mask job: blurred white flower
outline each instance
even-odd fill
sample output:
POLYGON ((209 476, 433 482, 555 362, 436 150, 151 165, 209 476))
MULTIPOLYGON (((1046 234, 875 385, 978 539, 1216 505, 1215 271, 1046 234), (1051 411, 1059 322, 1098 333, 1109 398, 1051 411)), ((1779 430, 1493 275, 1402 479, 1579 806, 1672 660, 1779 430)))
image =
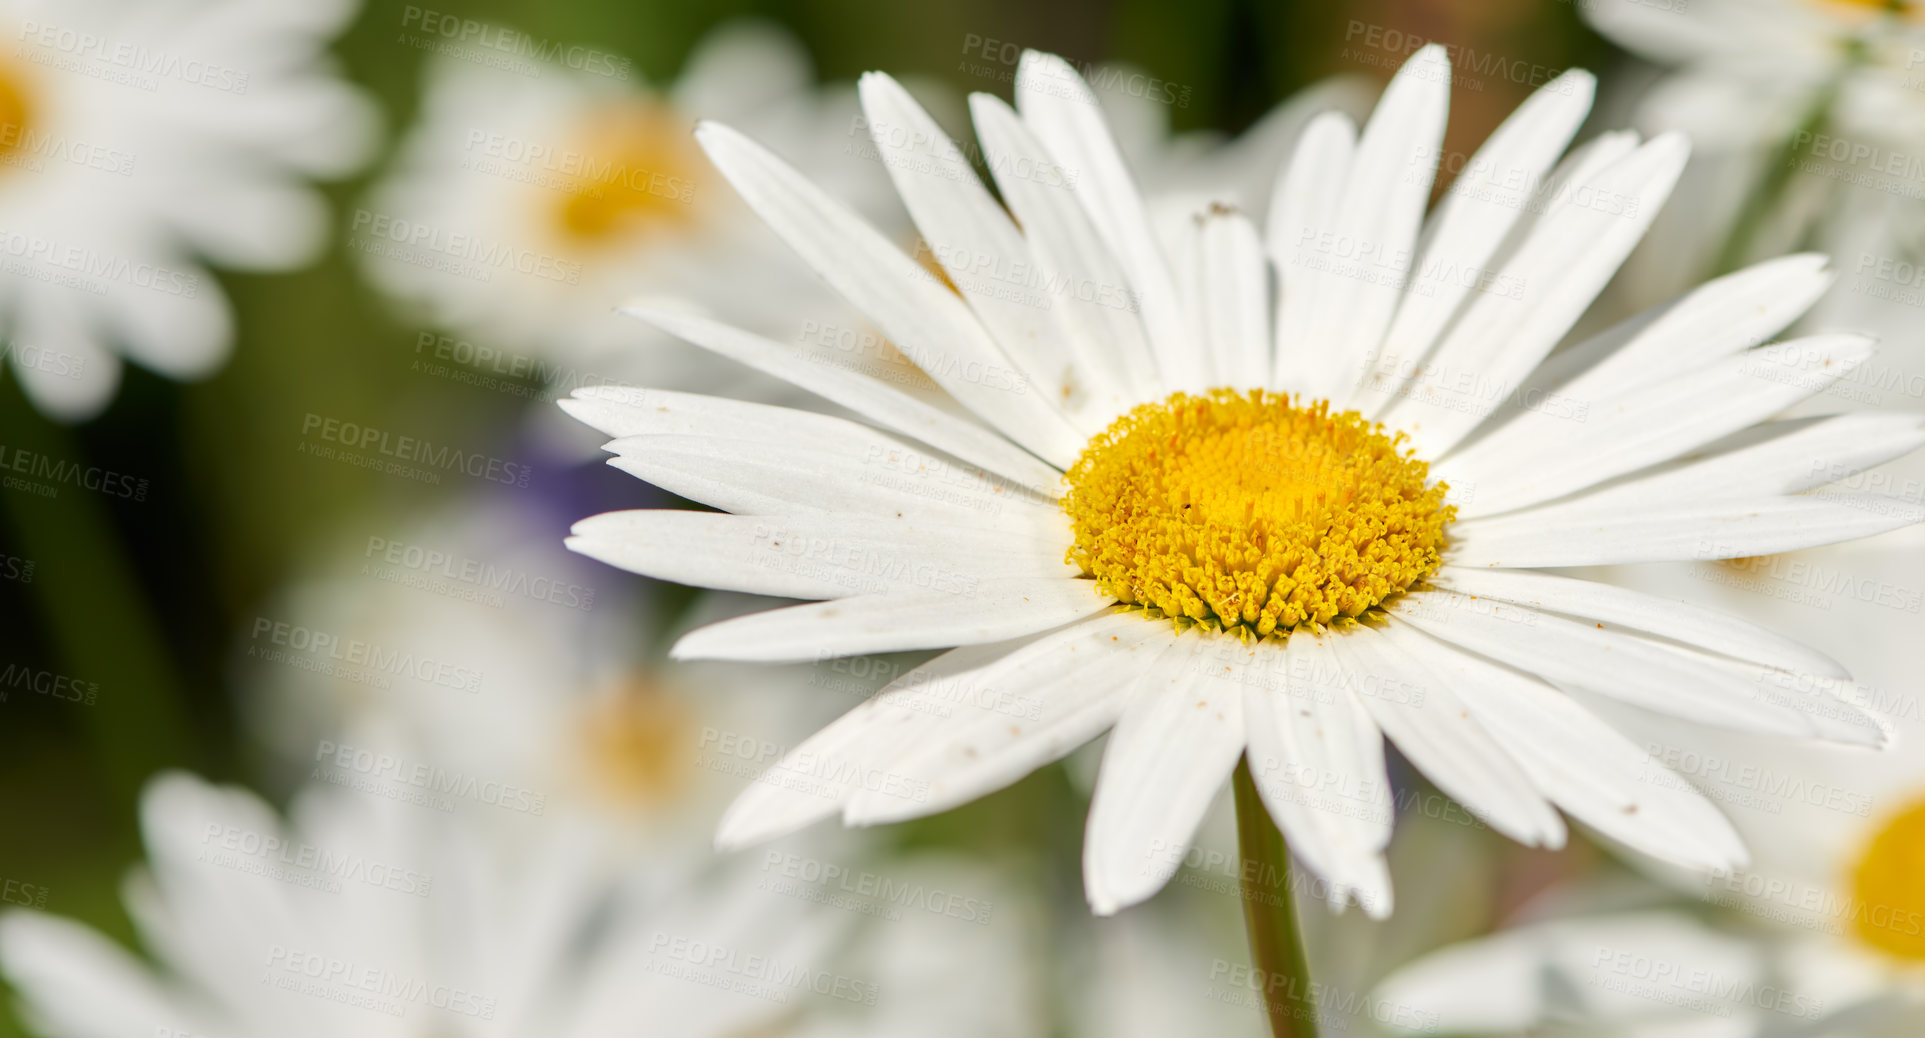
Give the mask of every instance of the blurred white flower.
POLYGON ((745 860, 721 863, 673 888, 603 882, 595 864, 596 826, 588 819, 557 814, 540 837, 513 846, 479 835, 461 818, 352 788, 315 784, 296 797, 288 825, 253 794, 170 773, 152 782, 141 805, 148 864, 129 879, 125 898, 151 964, 83 925, 25 909, 0 917, 0 962, 31 1026, 53 1038, 383 1036, 429 1038, 539 1035, 556 1038, 635 1035, 767 1036, 1023 1034, 996 1024, 1025 1014, 1021 976, 1000 975, 993 1000, 955 980, 979 953, 995 971, 994 941, 1023 920, 987 873, 933 860, 893 863, 884 871, 896 898, 848 894, 812 875, 784 886, 784 871, 745 860))
POLYGON ((198 378, 220 365, 232 343, 232 314, 205 262, 238 269, 281 270, 309 261, 325 239, 328 211, 307 178, 341 176, 357 168, 372 148, 376 118, 368 99, 337 76, 325 47, 357 11, 355 0, 7 0, 0 4, 0 29, 11 43, 0 63, 0 314, 7 327, 6 353, 29 396, 47 413, 69 419, 88 417, 105 406, 119 383, 121 356, 172 378, 198 378))
POLYGON ((540 829, 541 817, 561 810, 594 816, 607 836, 608 867, 622 869, 644 860, 658 875, 707 863, 714 818, 756 775, 831 716, 859 701, 906 665, 882 659, 775 668, 736 664, 669 665, 666 636, 693 623, 735 615, 754 604, 743 596, 711 595, 696 599, 678 619, 665 603, 563 549, 555 533, 562 521, 528 493, 507 490, 469 497, 411 520, 350 522, 341 550, 318 553, 309 570, 258 612, 240 651, 238 685, 255 690, 243 703, 254 731, 266 739, 285 778, 313 778, 317 770, 404 788, 399 764, 375 774, 330 765, 348 730, 397 761, 402 745, 449 784, 473 780, 473 795, 442 797, 452 810, 477 816, 512 839, 540 829), (492 786, 514 794, 482 796, 492 786))
POLYGON ((1580 6, 1598 31, 1664 70, 1638 93, 1635 122, 1648 132, 1685 131, 1694 139, 1694 159, 1671 205, 1627 271, 1626 286, 1636 307, 1666 297, 1713 273, 1795 249, 1817 249, 1835 258, 1843 277, 1806 317, 1805 327, 1843 328, 1877 334, 1888 346, 1880 365, 1889 377, 1857 379, 1864 385, 1849 397, 1877 406, 1925 407, 1925 337, 1918 333, 1925 294, 1925 179, 1916 144, 1925 133, 1925 9, 1913 0, 1582 0, 1580 6))
POLYGON ((522 374, 562 387, 635 379, 694 388, 756 384, 759 376, 616 317, 613 307, 637 293, 673 294, 693 305, 792 343, 825 340, 850 355, 868 332, 851 311, 794 264, 788 250, 725 186, 691 136, 697 119, 719 116, 770 134, 776 148, 874 218, 906 231, 882 166, 869 148, 849 86, 816 86, 808 56, 784 29, 758 21, 724 24, 698 46, 672 88, 641 84, 625 62, 577 70, 547 63, 525 75, 447 57, 430 62, 420 116, 391 171, 351 220, 350 241, 370 277, 432 325, 518 355, 522 374))

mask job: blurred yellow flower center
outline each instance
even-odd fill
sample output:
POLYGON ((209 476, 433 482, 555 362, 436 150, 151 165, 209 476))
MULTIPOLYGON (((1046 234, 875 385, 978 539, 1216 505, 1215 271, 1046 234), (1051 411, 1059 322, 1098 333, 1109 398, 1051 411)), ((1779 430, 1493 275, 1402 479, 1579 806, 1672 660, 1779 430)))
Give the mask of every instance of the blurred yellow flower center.
POLYGON ((1887 823, 1871 840, 1852 878, 1855 898, 1853 924, 1860 939, 1889 954, 1925 961, 1925 799, 1914 803, 1887 823))
POLYGON ((671 800, 688 781, 695 742, 695 728, 690 714, 674 697, 647 680, 636 678, 625 682, 615 694, 591 708, 583 722, 585 765, 598 791, 614 800, 637 807, 671 800))
POLYGON ((1350 412, 1332 415, 1325 400, 1305 405, 1266 391, 1217 389, 1202 398, 1178 392, 1160 403, 1141 405, 1094 438, 1068 472, 1063 506, 1071 519, 1076 542, 1068 557, 1093 575, 1101 592, 1176 620, 1258 637, 1323 625, 1340 616, 1355 617, 1435 571, 1455 507, 1443 505, 1446 485, 1426 486, 1428 465, 1399 447, 1405 438, 1350 412))
POLYGON ((585 121, 578 135, 579 144, 567 155, 563 173, 569 187, 555 215, 563 235, 585 244, 600 244, 691 223, 698 182, 706 176, 707 162, 693 139, 690 127, 668 106, 654 102, 625 102, 596 109, 585 121))
POLYGON ((33 106, 27 78, 23 70, 10 61, 0 60, 0 163, 23 149, 27 141, 27 134, 32 122, 33 106))

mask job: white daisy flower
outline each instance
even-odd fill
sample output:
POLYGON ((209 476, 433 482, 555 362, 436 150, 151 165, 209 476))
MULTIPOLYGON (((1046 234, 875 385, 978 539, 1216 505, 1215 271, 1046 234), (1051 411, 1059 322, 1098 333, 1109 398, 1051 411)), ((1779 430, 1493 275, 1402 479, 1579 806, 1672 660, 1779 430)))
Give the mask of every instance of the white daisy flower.
POLYGON ((199 378, 218 366, 232 343, 232 314, 205 262, 238 269, 281 270, 309 261, 324 241, 329 214, 306 178, 342 176, 360 166, 374 143, 375 114, 367 98, 337 76, 324 47, 349 21, 358 5, 348 0, 200 0, 164 5, 127 0, 9 0, 0 6, 0 24, 11 43, 0 68, 0 249, 5 251, 0 303, 8 328, 7 354, 28 395, 44 412, 67 419, 87 418, 104 407, 118 385, 121 356, 171 378, 199 378))
MULTIPOLYGON (((1058 58, 1026 56, 1014 108, 979 94, 971 107, 1007 211, 961 166, 890 164, 899 191, 956 289, 944 285, 764 149, 720 124, 697 131, 712 160, 770 225, 955 399, 944 410, 859 376, 808 364, 778 342, 664 309, 635 308, 648 322, 833 399, 873 423, 657 390, 584 389, 566 407, 613 437, 614 466, 728 514, 660 510, 612 513, 578 523, 570 547, 629 570, 700 586, 821 600, 694 630, 675 646, 680 658, 771 661, 955 646, 808 740, 729 809, 718 841, 736 848, 838 813, 851 825, 920 817, 975 798, 1109 730, 1083 847, 1087 898, 1103 914, 1150 897, 1169 878, 1206 807, 1246 750, 1260 794, 1305 866, 1374 914, 1391 909, 1381 851, 1390 833, 1382 736, 1491 827, 1528 844, 1562 843, 1560 808, 1606 835, 1692 867, 1730 866, 1744 857, 1734 831, 1702 797, 1637 781, 1648 755, 1582 708, 1570 689, 1741 730, 1877 745, 1879 726, 1821 693, 1764 700, 1758 682, 1778 670, 1839 675, 1836 662, 1753 625, 1678 602, 1540 571, 1550 567, 1757 553, 1860 536, 1916 521, 1919 508, 1806 491, 1820 461, 1850 470, 1911 450, 1925 437, 1916 420, 1864 415, 1806 424, 1758 424, 1865 359, 1869 340, 1829 335, 1759 348, 1824 287, 1823 260, 1797 256, 1733 275, 1542 364, 1640 237, 1686 159, 1681 138, 1608 134, 1555 163, 1590 106, 1591 78, 1577 71, 1545 87, 1502 126, 1424 220, 1447 107, 1448 63, 1433 47, 1404 66, 1360 133, 1339 113, 1312 121, 1279 183, 1264 236, 1234 210, 1204 212, 1194 255, 1166 255, 1086 87, 1058 58), (1074 187, 1027 173, 1035 169, 1077 169, 1074 187), (946 715, 919 708, 936 695, 958 704, 946 715)), ((870 123, 915 127, 929 120, 891 79, 877 73, 861 83, 870 123)))
MULTIPOLYGON (((154 780, 142 800, 142 824, 149 860, 126 883, 126 903, 151 962, 79 923, 19 908, 0 917, 0 963, 31 1028, 52 1038, 158 1035, 394 1036, 400 1038, 519 1035, 589 1038, 646 1033, 688 1037, 1023 1033, 999 1025, 1024 1007, 1014 999, 982 1000, 952 981, 969 953, 988 949, 1023 921, 1014 902, 992 903, 982 923, 916 907, 894 921, 843 909, 828 897, 803 897, 771 885, 779 873, 737 862, 667 891, 609 886, 595 869, 595 825, 557 815, 542 838, 508 848, 453 817, 339 787, 312 786, 297 797, 287 825, 253 794, 174 773, 154 780)), ((944 858, 889 865, 889 880, 920 891, 996 891, 991 875, 944 858)))
MULTIPOLYGON (((664 336, 638 351, 638 326, 615 315, 614 306, 639 289, 668 293, 775 337, 793 340, 863 334, 851 312, 791 262, 782 246, 724 186, 690 135, 696 120, 713 116, 753 127, 845 201, 893 203, 881 165, 868 155, 848 89, 816 86, 807 53, 783 29, 744 21, 717 29, 695 49, 678 81, 660 91, 625 77, 548 65, 534 79, 449 58, 430 63, 419 122, 404 143, 395 167, 355 215, 349 239, 375 283, 419 310, 423 319, 483 346, 520 355, 519 372, 565 388, 634 378, 712 390, 741 384, 742 374, 664 336)), ((866 215, 899 224, 902 217, 878 204, 866 215)))

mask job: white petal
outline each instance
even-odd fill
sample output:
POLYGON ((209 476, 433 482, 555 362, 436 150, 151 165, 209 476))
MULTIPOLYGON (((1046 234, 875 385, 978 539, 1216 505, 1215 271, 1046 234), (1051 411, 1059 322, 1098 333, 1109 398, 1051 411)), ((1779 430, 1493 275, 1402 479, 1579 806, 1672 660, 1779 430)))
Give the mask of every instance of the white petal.
POLYGON ((1815 253, 1779 257, 1709 281, 1664 307, 1624 346, 1560 387, 1560 392, 1584 400, 1598 399, 1661 381, 1673 374, 1762 343, 1795 321, 1828 289, 1834 280, 1826 257, 1815 253))
POLYGON ((1000 192, 1022 229, 1046 285, 1050 286, 1056 311, 1076 357, 1089 371, 1113 371, 1123 397, 1114 402, 1116 412, 1166 394, 1139 315, 1139 306, 1128 278, 1071 190, 1082 171, 1060 165, 1007 103, 991 95, 976 93, 970 99, 972 114, 1000 192))
POLYGON ((1509 752, 1545 796, 1567 812, 1609 836, 1651 856, 1690 868, 1732 870, 1748 861, 1741 839, 1723 815, 1687 782, 1564 693, 1521 672, 1457 650, 1393 619, 1383 634, 1461 695, 1483 725, 1509 752))
POLYGON ((1146 674, 1108 740, 1089 812, 1083 855, 1086 896, 1097 915, 1107 915, 1151 897, 1175 874, 1208 807, 1224 785, 1245 745, 1242 691, 1235 683, 1209 681, 1189 665, 1196 644, 1173 643, 1146 674))
MULTIPOLYGON (((1045 463, 984 426, 948 414, 874 377, 806 359, 796 350, 759 336, 699 317, 640 307, 626 307, 623 311, 684 340, 788 382, 849 409, 887 427, 1044 493, 1055 493, 1057 473, 1045 463)), ((617 386, 577 389, 576 398, 622 396, 617 386)))
POLYGON ((1487 732, 1457 695, 1413 662, 1381 632, 1364 624, 1334 632, 1330 643, 1345 666, 1352 691, 1399 750, 1438 787, 1494 829, 1526 845, 1562 847, 1566 835, 1564 824, 1508 753, 1487 732))
POLYGON ((1900 500, 1860 494, 1823 493, 1670 503, 1656 502, 1629 509, 1600 492, 1595 501, 1590 496, 1493 518, 1462 522, 1452 527, 1453 544, 1447 558, 1453 565, 1518 568, 1567 567, 1645 562, 1701 560, 1762 556, 1866 537, 1925 520, 1925 508, 1900 500))
POLYGON ((39 1032, 87 1038, 148 1034, 177 1027, 197 1030, 207 1022, 186 1005, 177 1005, 149 970, 116 943, 88 927, 37 912, 15 909, 0 918, 0 966, 21 1000, 22 1017, 39 1032))
POLYGON ((1883 738, 1877 726, 1861 712, 1842 703, 1822 704, 1817 694, 1792 703, 1765 679, 1765 668, 1720 663, 1717 659, 1594 624, 1580 623, 1508 603, 1434 590, 1415 593, 1387 604, 1386 611, 1442 641, 1489 657, 1563 686, 1583 689, 1665 714, 1739 731, 1814 737, 1862 745, 1877 745, 1883 738))
POLYGON ((1064 561, 1068 535, 1027 538, 1005 531, 904 519, 880 519, 847 515, 786 518, 661 509, 604 513, 576 523, 566 543, 569 549, 644 576, 699 587, 793 598, 825 599, 928 588, 981 579, 1074 577, 1079 570, 1064 561))
POLYGON ((942 725, 889 761, 889 771, 905 780, 897 786, 857 791, 846 806, 845 821, 854 826, 906 820, 947 810, 1000 788, 1065 755, 1112 726, 1126 704, 1128 687, 1168 645, 1173 635, 1169 625, 1126 611, 1085 621, 1042 637, 981 670, 943 680, 924 681, 907 688, 906 697, 943 718, 942 725))
POLYGON ((1343 668, 1326 642, 1330 636, 1298 632, 1280 648, 1266 641, 1249 648, 1223 638, 1243 659, 1228 660, 1222 679, 1244 685, 1249 767, 1255 788, 1293 851, 1311 871, 1333 885, 1333 901, 1342 901, 1341 891, 1354 891, 1357 902, 1374 918, 1386 918, 1392 907, 1391 881, 1381 853, 1389 841, 1395 813, 1379 729, 1349 690, 1343 668))
POLYGON ((833 287, 877 324, 891 342, 971 411, 1004 434, 1060 468, 1071 464, 1084 442, 1061 413, 1034 388, 1026 385, 1012 363, 959 297, 931 277, 878 232, 766 150, 730 128, 706 122, 696 132, 709 157, 755 211, 833 287))
POLYGON ((1472 300, 1434 353, 1425 360, 1426 375, 1435 379, 1422 394, 1402 395, 1383 417, 1386 422, 1409 433, 1423 456, 1440 457, 1497 409, 1497 405, 1538 365, 1585 311, 1641 237, 1677 180, 1689 151, 1683 135, 1667 133, 1556 198, 1546 215, 1530 227, 1527 239, 1502 264, 1500 277, 1517 278, 1524 288, 1516 296, 1487 294, 1472 300))
POLYGON ((903 780, 886 768, 887 762, 938 729, 942 719, 907 693, 931 683, 965 679, 972 672, 995 665, 1023 642, 962 647, 927 661, 802 742, 759 777, 724 812, 715 838, 718 850, 734 850, 787 834, 837 812, 856 789, 903 787, 903 780))
POLYGON ((1202 351, 1210 377, 1205 383, 1178 387, 1194 392, 1218 386, 1246 389, 1263 386, 1269 378, 1271 342, 1269 268, 1255 227, 1246 217, 1232 210, 1218 209, 1199 217, 1197 268, 1202 351))
POLYGON ((1472 569, 1459 566, 1443 566, 1428 579, 1430 583, 1475 598, 1492 598, 1540 609, 1641 630, 1749 662, 1795 672, 1849 680, 1849 672, 1822 653, 1730 614, 1597 581, 1519 570, 1472 569))
POLYGON ((1309 124, 1276 185, 1266 229, 1266 244, 1278 273, 1279 293, 1272 385, 1289 392, 1307 392, 1311 386, 1329 384, 1340 380, 1346 359, 1335 351, 1326 350, 1310 336, 1326 283, 1338 276, 1323 262, 1318 244, 1340 201, 1355 152, 1356 127, 1347 115, 1333 111, 1318 114, 1309 124))
POLYGON ((682 637, 672 649, 672 658, 769 662, 813 660, 848 655, 981 644, 1015 638, 1059 627, 1111 607, 1113 600, 1096 592, 1093 581, 1073 579, 960 579, 953 587, 859 596, 755 613, 702 627, 682 637))
POLYGON ((871 443, 856 450, 827 450, 770 439, 722 439, 709 436, 654 435, 622 438, 609 443, 611 465, 683 497, 738 514, 857 514, 930 517, 944 522, 1029 530, 1054 508, 1011 484, 1000 484, 980 470, 964 469, 933 454, 920 454, 875 434, 871 443))
POLYGON ((1630 510, 1667 502, 1731 500, 1797 493, 1844 479, 1925 446, 1925 417, 1915 412, 1882 413, 1862 412, 1817 418, 1767 422, 1718 444, 1728 449, 1638 474, 1583 496, 1592 507, 1607 503, 1630 510))
POLYGON ((919 248, 928 248, 989 333, 1036 387, 1074 418, 1091 400, 1084 387, 1100 383, 1101 375, 1075 367, 1049 313, 1050 300, 1032 282, 1028 248, 1014 223, 979 181, 967 158, 942 129, 893 78, 882 72, 869 72, 859 80, 859 92, 870 133, 881 160, 923 238, 919 248))
POLYGON ((1305 384, 1308 394, 1341 404, 1349 399, 1368 359, 1373 356, 1390 324, 1407 281, 1440 155, 1447 115, 1451 69, 1444 47, 1431 43, 1412 56, 1395 75, 1363 129, 1333 219, 1324 226, 1329 233, 1304 259, 1324 263, 1333 277, 1324 278, 1306 334, 1313 349, 1329 350, 1341 359, 1341 366, 1321 372, 1329 382, 1305 384))
POLYGON ((1378 355, 1378 362, 1394 371, 1423 358, 1472 288, 1495 292, 1510 291, 1511 285, 1486 278, 1493 255, 1534 200, 1533 195, 1590 110, 1595 88, 1595 78, 1581 70, 1571 70, 1536 91, 1492 133, 1454 180, 1426 228, 1419 258, 1378 355))
POLYGON ((1188 330, 1167 259, 1156 237, 1141 197, 1091 90, 1074 69, 1057 56, 1026 50, 1019 61, 1015 86, 1017 108, 1025 122, 1063 168, 1077 171, 1073 192, 1124 271, 1136 297, 1153 356, 1166 379, 1181 370, 1185 359, 1193 356, 1188 330))
POLYGON ((1788 341, 1720 360, 1660 384, 1634 388, 1596 402, 1581 422, 1561 413, 1535 411, 1521 415, 1491 436, 1434 466, 1435 477, 1474 492, 1460 498, 1459 519, 1466 520, 1545 502, 1675 457, 1751 426, 1832 385, 1871 356, 1873 344, 1869 338, 1850 335, 1826 335, 1788 341))

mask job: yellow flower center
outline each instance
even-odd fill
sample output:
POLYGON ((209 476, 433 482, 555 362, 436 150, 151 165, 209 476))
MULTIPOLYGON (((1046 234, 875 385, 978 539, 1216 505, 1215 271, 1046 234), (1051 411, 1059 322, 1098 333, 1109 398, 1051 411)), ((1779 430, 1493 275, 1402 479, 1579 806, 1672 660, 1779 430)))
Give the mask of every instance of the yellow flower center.
POLYGON ((1925 800, 1920 800, 1890 820, 1871 840, 1852 877, 1855 898, 1853 924, 1859 938, 1885 952, 1908 959, 1925 960, 1925 800))
POLYGON ((561 177, 567 187, 554 215, 563 236, 582 244, 605 244, 693 223, 696 191, 708 177, 709 164, 692 137, 691 129, 671 108, 653 101, 615 103, 592 111, 577 135, 581 143, 567 155, 561 177))
POLYGON ((670 801, 689 780, 694 747, 694 723, 687 709, 671 694, 646 679, 637 678, 627 681, 612 695, 588 710, 582 726, 585 752, 582 762, 598 792, 625 805, 641 806, 670 801))
POLYGON ((12 62, 0 60, 0 164, 24 148, 34 112, 34 106, 28 79, 21 69, 12 62))
POLYGON ((1072 521, 1075 543, 1068 557, 1094 576, 1101 592, 1183 623, 1230 631, 1241 637, 1282 636, 1299 627, 1318 628, 1340 616, 1354 618, 1435 571, 1455 507, 1443 504, 1447 485, 1426 486, 1428 465, 1400 447, 1404 439, 1350 411, 1332 416, 1325 400, 1306 405, 1267 391, 1218 389, 1201 398, 1178 392, 1160 403, 1142 404, 1094 438, 1068 472, 1063 506, 1072 521))

